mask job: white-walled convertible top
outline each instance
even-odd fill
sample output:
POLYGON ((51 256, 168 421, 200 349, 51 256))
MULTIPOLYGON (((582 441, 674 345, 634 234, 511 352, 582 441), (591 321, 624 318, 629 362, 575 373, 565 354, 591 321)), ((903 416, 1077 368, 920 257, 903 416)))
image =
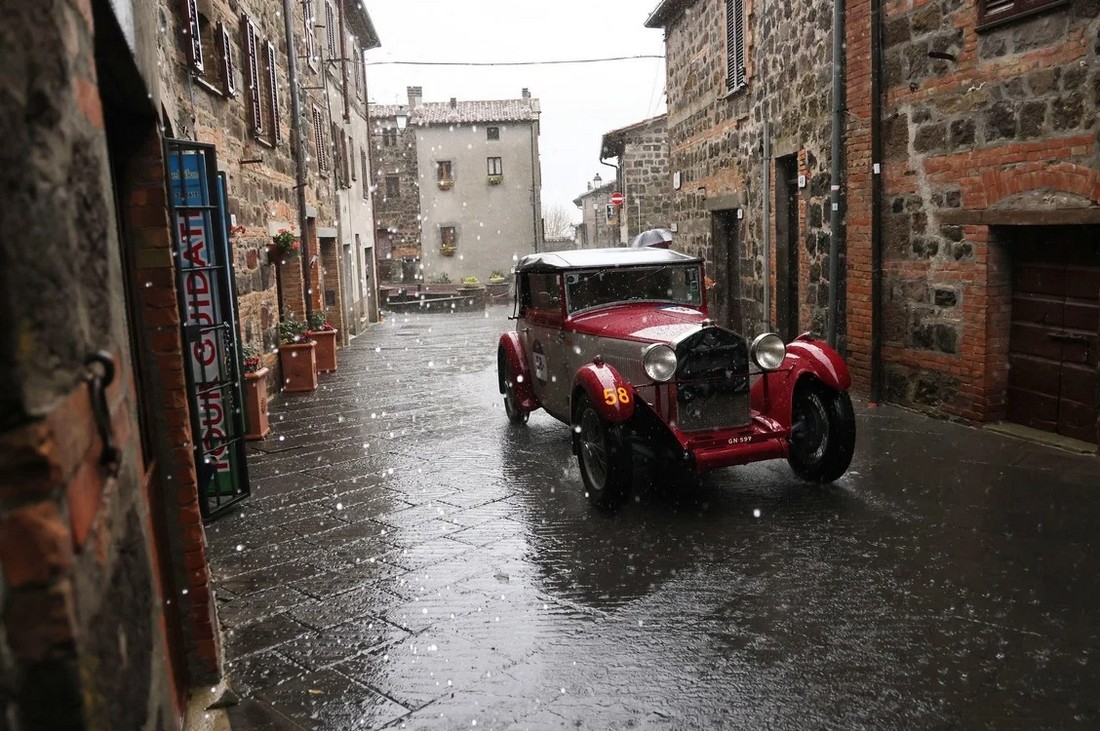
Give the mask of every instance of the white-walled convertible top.
POLYGON ((568 269, 596 269, 610 267, 680 265, 691 263, 702 263, 701 259, 678 252, 666 249, 644 247, 640 248, 619 247, 611 248, 566 250, 539 253, 527 255, 520 260, 516 267, 516 272, 547 271, 558 271, 568 269))

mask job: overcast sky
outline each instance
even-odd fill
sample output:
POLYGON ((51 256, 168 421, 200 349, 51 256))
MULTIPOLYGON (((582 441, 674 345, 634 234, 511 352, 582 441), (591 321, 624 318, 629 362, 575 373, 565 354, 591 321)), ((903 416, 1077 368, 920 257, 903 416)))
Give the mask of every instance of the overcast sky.
POLYGON ((444 102, 453 96, 462 100, 519 98, 525 86, 542 104, 540 147, 543 181, 543 205, 563 204, 577 222, 581 214, 571 202, 598 172, 606 183, 615 171, 598 163, 599 147, 603 133, 665 112, 663 59, 645 59, 602 63, 533 66, 447 67, 370 64, 387 61, 500 62, 567 60, 638 55, 663 55, 663 32, 642 25, 658 0, 559 0, 550 3, 531 0, 367 0, 367 8, 383 45, 366 53, 369 96, 374 103, 405 103, 407 86, 422 86, 425 102, 444 102))

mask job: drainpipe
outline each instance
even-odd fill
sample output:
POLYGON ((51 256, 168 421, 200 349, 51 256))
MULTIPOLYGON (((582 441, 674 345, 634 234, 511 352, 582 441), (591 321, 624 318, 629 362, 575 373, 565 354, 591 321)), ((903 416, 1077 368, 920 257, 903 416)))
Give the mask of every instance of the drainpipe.
POLYGON ((882 17, 881 0, 870 0, 870 63, 871 83, 870 138, 872 167, 870 224, 871 228, 871 309, 870 394, 870 401, 875 402, 880 401, 882 388, 881 359, 882 327, 882 238, 881 234, 882 218, 881 212, 883 161, 881 126, 882 116, 882 17))
MULTIPOLYGON (((283 12, 288 61, 288 82, 290 87, 291 107, 291 133, 295 164, 295 177, 298 211, 298 223, 302 245, 301 260, 303 294, 306 322, 313 311, 308 293, 310 252, 306 201, 306 172, 301 125, 301 113, 300 90, 297 68, 297 57, 292 26, 294 7, 292 0, 283 0, 283 12)), ((306 22, 311 22, 307 17, 306 22)))
POLYGON ((832 27, 833 38, 832 53, 832 88, 833 116, 830 177, 830 239, 829 262, 829 287, 826 336, 829 346, 837 347, 837 306, 839 283, 839 247, 841 234, 840 211, 842 135, 844 116, 843 81, 844 61, 845 9, 843 0, 835 0, 832 27))
POLYGON ((770 141, 768 124, 765 120, 763 124, 762 146, 763 168, 763 231, 762 238, 764 263, 763 312, 764 332, 771 332, 770 309, 771 305, 770 278, 771 254, 770 245, 770 198, 771 194, 770 183, 770 141))

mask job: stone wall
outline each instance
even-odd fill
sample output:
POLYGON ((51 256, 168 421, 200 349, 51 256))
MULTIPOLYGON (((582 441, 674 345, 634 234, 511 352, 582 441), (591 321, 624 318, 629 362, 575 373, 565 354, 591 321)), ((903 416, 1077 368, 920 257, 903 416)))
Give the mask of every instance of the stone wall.
MULTIPOLYGON (((806 183, 798 195, 798 328, 824 332, 828 288, 830 107, 829 76, 831 65, 831 4, 822 0, 786 5, 746 0, 746 86, 728 93, 726 85, 725 3, 721 0, 698 0, 684 4, 666 23, 669 162, 670 176, 679 175, 679 187, 673 191, 671 221, 677 225, 675 248, 707 258, 709 273, 721 270, 712 235, 715 212, 741 208, 733 266, 738 269, 739 291, 731 292, 718 285, 711 292, 712 303, 721 311, 740 312, 740 328, 748 337, 767 328, 776 318, 775 256, 771 258, 771 271, 764 273, 763 227, 770 226, 773 253, 775 245, 775 158, 794 155, 806 183), (763 190, 762 144, 766 122, 770 139, 772 190, 763 190), (762 308, 765 282, 772 288, 772 312, 765 313, 762 308), (770 220, 763 219, 763 196, 772 199, 770 220)), ((844 293, 839 297, 843 320, 844 293)))
POLYGON ((625 198, 623 209, 619 213, 622 240, 628 242, 640 232, 655 228, 668 228, 672 220, 672 183, 668 165, 668 142, 666 117, 662 116, 649 122, 642 127, 624 132, 620 168, 621 190, 625 198))
MULTIPOLYGON (((1009 230, 980 225, 984 211, 1015 212, 1014 224, 1050 222, 1058 210, 1096 206, 1100 198, 1100 114, 1100 4, 1081 0, 991 28, 977 27, 978 3, 941 0, 916 4, 894 1, 884 4, 885 103, 883 113, 884 158, 882 215, 883 279, 882 329, 885 394, 892 400, 939 413, 981 421, 1003 419, 1011 306, 1009 230)), ((869 272, 869 232, 853 228, 849 239, 862 281, 869 272)), ((865 81, 866 49, 850 44, 850 79, 865 81)), ((867 137, 867 110, 855 109, 848 150, 867 137)), ((869 299, 853 297, 852 326, 869 322, 869 299)), ((853 226, 869 214, 869 200, 863 198, 850 209, 853 226)), ((867 172, 866 159, 850 158, 855 189, 857 170, 867 172)), ((854 89, 850 81, 849 97, 862 99, 870 89, 854 89)), ((857 2, 852 12, 867 12, 867 3, 857 2)), ((860 363, 859 382, 869 374, 860 363)))
POLYGON ((376 253, 380 279, 391 282, 402 282, 401 260, 406 259, 420 260, 421 256, 421 236, 419 179, 417 169, 417 145, 414 129, 399 130, 395 118, 397 107, 371 104, 370 120, 371 126, 370 149, 373 160, 373 178, 371 186, 378 234, 376 253), (396 182, 396 194, 391 194, 390 175, 396 182))

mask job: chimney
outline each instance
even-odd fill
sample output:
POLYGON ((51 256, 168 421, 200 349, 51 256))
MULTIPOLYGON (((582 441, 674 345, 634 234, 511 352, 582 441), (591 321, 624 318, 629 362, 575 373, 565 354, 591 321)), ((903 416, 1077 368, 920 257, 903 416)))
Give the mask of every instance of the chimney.
POLYGON ((525 87, 525 88, 522 89, 522 98, 525 99, 530 99, 531 95, 529 89, 525 87))
POLYGON ((422 87, 418 86, 407 86, 408 104, 411 110, 421 104, 423 95, 422 92, 422 87))
POLYGON ((450 100, 450 107, 454 110, 457 106, 457 98, 455 97, 451 97, 450 100))

